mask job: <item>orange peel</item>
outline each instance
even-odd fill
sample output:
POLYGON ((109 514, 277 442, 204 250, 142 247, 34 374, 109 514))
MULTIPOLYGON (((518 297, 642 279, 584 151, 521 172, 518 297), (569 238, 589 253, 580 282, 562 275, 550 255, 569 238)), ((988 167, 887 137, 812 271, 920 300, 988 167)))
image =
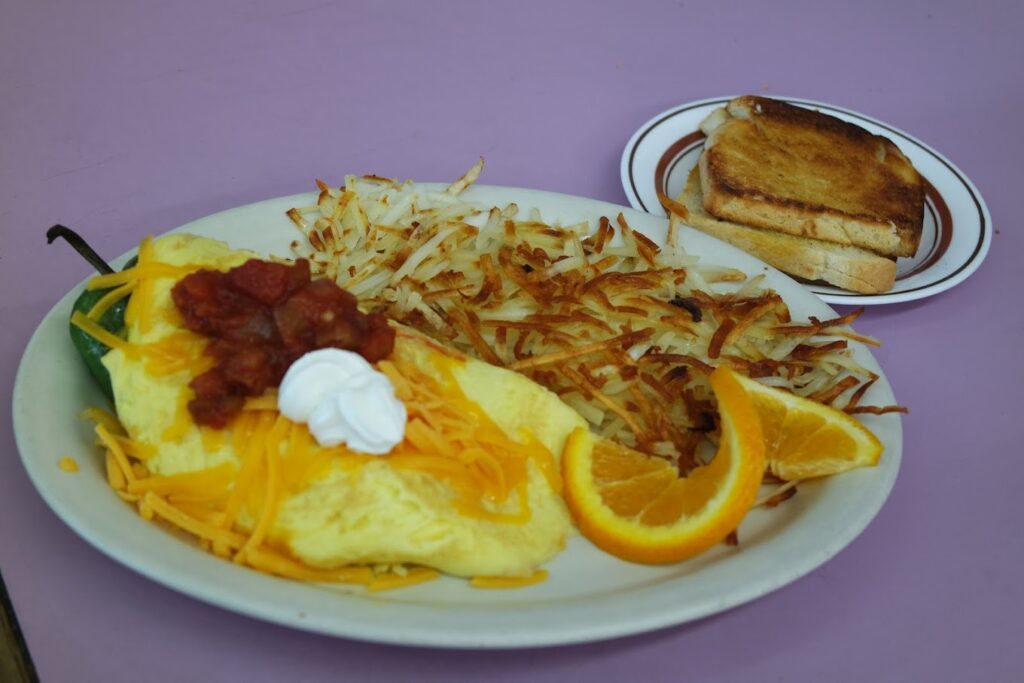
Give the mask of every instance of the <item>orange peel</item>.
POLYGON ((629 561, 645 563, 668 563, 690 558, 724 540, 739 524, 753 504, 765 470, 765 448, 756 408, 735 373, 724 367, 711 374, 711 385, 718 401, 721 418, 721 437, 717 452, 709 462, 690 471, 686 477, 680 477, 677 468, 666 460, 652 457, 579 429, 570 434, 562 459, 566 501, 582 534, 602 550, 629 561))

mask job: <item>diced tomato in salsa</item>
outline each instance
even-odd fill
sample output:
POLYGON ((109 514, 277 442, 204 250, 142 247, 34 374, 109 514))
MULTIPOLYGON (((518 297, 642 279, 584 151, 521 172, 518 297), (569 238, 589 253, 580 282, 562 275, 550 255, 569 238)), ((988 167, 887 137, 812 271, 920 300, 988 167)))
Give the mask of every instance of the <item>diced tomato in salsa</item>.
POLYGON ((292 265, 252 259, 229 271, 199 270, 183 278, 172 288, 172 298, 188 329, 211 339, 205 352, 216 360, 215 366, 189 383, 196 395, 188 407, 195 423, 222 429, 241 411, 246 397, 261 395, 266 389, 278 386, 290 364, 306 353, 320 348, 335 347, 359 353, 371 363, 389 356, 394 346, 394 332, 383 315, 376 313, 364 314, 358 310, 356 297, 327 279, 311 280, 309 262, 301 258, 292 265))

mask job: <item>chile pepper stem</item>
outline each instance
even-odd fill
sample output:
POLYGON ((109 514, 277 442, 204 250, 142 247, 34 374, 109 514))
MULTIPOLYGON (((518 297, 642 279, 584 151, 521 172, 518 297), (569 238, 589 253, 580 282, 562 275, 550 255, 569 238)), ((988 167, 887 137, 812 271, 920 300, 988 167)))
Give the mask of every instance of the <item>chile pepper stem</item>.
POLYGON ((52 244, 57 238, 63 238, 84 258, 98 271, 102 274, 114 273, 114 271, 88 244, 83 238, 74 231, 62 225, 58 224, 48 229, 46 235, 48 244, 52 244))

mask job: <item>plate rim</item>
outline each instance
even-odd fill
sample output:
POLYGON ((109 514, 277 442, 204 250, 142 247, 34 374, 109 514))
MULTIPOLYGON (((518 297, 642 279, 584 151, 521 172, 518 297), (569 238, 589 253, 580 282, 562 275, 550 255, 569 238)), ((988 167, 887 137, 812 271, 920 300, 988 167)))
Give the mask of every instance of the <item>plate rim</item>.
MULTIPOLYGON (((282 608, 273 600, 241 603, 217 592, 216 587, 188 581, 183 571, 158 571, 145 556, 112 548, 100 538, 103 534, 82 521, 44 480, 43 473, 58 477, 55 463, 42 458, 35 462, 29 456, 20 412, 25 411, 30 369, 27 360, 40 343, 38 339, 54 333, 46 326, 61 324, 82 283, 77 284, 52 306, 34 331, 18 365, 14 387, 12 407, 15 437, 20 458, 33 484, 53 512, 94 549, 143 576, 186 596, 244 615, 306 631, 364 641, 401 645, 452 648, 513 649, 600 641, 692 622, 733 608, 773 592, 821 566, 847 546, 867 528, 889 498, 899 472, 903 445, 901 417, 893 416, 884 479, 867 489, 875 507, 852 524, 845 524, 837 534, 808 553, 802 561, 788 566, 786 571, 772 573, 770 581, 749 582, 736 587, 728 596, 680 618, 679 610, 663 610, 610 623, 595 620, 576 624, 570 632, 538 628, 487 631, 473 628, 454 635, 435 630, 399 629, 372 624, 317 619, 282 608)), ((594 213, 622 207, 609 202, 539 190, 481 185, 474 188, 479 191, 497 190, 523 197, 522 207, 548 198, 567 199, 592 208, 594 213)), ((189 231, 198 223, 212 221, 226 214, 278 204, 304 205, 303 200, 316 196, 313 191, 255 202, 205 216, 168 232, 189 231)), ((213 562, 226 572, 245 571, 254 585, 269 581, 311 589, 307 586, 241 569, 185 544, 180 546, 199 562, 213 562)), ((887 394, 883 399, 895 401, 889 381, 868 348, 859 348, 880 375, 879 388, 887 394)), ((127 516, 147 526, 148 534, 153 526, 124 507, 127 516)), ((616 601, 606 595, 593 603, 600 609, 616 601)), ((828 306, 808 294, 807 303, 831 311, 828 306)), ((727 244, 726 252, 737 252, 747 261, 757 260, 727 244)), ((649 220, 653 218, 632 209, 625 209, 649 220)), ((530 608, 522 612, 528 617, 538 610, 530 608)), ((699 232, 700 239, 712 239, 699 232)), ((679 577, 665 580, 673 584, 679 577)))
MULTIPOLYGON (((974 205, 978 215, 977 225, 971 227, 971 234, 977 233, 977 241, 963 262, 941 280, 924 283, 908 290, 875 294, 863 294, 844 291, 834 287, 803 284, 806 288, 830 304, 849 305, 879 305, 913 301, 933 296, 961 284, 981 266, 990 249, 993 232, 991 214, 981 193, 967 174, 932 146, 901 129, 878 119, 849 108, 817 100, 783 95, 762 95, 797 105, 813 108, 823 108, 865 121, 913 144, 939 162, 964 189, 974 205)), ((620 158, 620 182, 629 205, 638 210, 660 215, 648 207, 641 197, 637 182, 640 171, 634 162, 638 149, 646 136, 665 125, 676 116, 696 110, 722 105, 740 95, 712 97, 683 103, 665 110, 650 118, 629 137, 620 158)), ((660 204, 655 210, 664 212, 660 204)))

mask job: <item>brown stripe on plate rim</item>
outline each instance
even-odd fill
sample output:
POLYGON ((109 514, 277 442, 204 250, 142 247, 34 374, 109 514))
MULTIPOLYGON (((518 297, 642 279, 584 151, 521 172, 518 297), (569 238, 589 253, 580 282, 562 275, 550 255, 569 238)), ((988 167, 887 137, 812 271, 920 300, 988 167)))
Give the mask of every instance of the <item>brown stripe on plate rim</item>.
POLYGON ((703 132, 697 130, 678 140, 670 146, 660 158, 655 168, 654 183, 656 192, 660 195, 667 194, 666 189, 667 179, 681 159, 693 149, 701 145, 705 137, 703 132))
POLYGON ((636 153, 646 136, 670 119, 695 109, 711 106, 724 104, 732 98, 719 98, 694 102, 669 112, 660 118, 650 123, 647 127, 636 139, 630 152, 628 166, 627 164, 630 185, 637 202, 644 211, 650 212, 650 210, 642 200, 634 174, 635 160, 636 153))
POLYGON ((922 272, 933 266, 947 251, 951 242, 953 233, 953 221, 951 213, 945 200, 932 183, 922 176, 925 187, 925 208, 932 216, 932 220, 936 227, 936 238, 928 255, 918 264, 908 272, 897 277, 897 281, 906 279, 922 272))

